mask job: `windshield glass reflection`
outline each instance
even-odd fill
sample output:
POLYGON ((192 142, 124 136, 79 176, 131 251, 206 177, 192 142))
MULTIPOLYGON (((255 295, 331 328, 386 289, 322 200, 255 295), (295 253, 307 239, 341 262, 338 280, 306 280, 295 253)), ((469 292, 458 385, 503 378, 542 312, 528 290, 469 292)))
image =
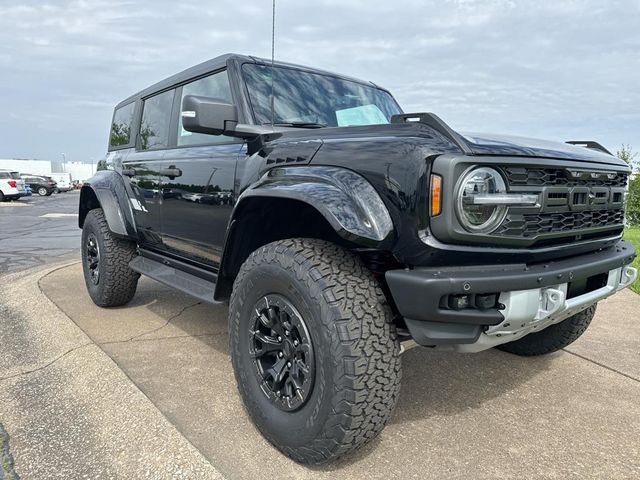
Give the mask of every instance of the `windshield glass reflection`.
MULTIPOLYGON (((390 94, 376 87, 321 74, 308 72, 292 68, 274 67, 274 123, 308 127, 366 125, 389 123, 391 116, 403 112, 390 94)), ((271 124, 271 119, 272 66, 253 64, 244 64, 243 72, 257 124, 271 124)))

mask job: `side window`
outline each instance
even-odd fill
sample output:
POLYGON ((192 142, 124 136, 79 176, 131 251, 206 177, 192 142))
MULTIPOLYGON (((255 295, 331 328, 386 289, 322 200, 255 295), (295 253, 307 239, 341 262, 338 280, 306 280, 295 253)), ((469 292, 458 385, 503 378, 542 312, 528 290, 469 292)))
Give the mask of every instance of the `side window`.
POLYGON ((111 147, 115 147, 127 145, 130 143, 131 130, 133 125, 133 119, 135 102, 133 102, 119 108, 115 112, 111 126, 110 137, 110 141, 109 143, 111 147))
MULTIPOLYGON (((227 102, 232 103, 232 99, 230 87, 228 79, 227 71, 225 70, 197 80, 183 86, 182 91, 182 97, 180 100, 180 108, 182 105, 182 101, 186 95, 194 95, 217 98, 227 102)), ((234 137, 218 135, 211 135, 189 132, 184 129, 180 118, 178 122, 177 146, 230 142, 234 137)))
POLYGON ((168 146, 170 121, 173 101, 175 90, 170 90, 149 98, 144 101, 141 125, 139 133, 139 147, 144 150, 164 148, 168 146))

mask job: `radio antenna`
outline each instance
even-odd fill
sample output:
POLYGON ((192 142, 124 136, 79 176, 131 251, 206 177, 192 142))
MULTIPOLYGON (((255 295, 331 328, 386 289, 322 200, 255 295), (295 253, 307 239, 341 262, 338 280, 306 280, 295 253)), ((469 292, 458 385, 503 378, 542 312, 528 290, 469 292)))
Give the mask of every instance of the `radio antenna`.
POLYGON ((271 114, 271 125, 273 128, 274 124, 275 115, 274 108, 274 69, 275 47, 275 27, 276 5, 276 0, 272 0, 272 32, 271 55, 271 100, 270 104, 271 114))

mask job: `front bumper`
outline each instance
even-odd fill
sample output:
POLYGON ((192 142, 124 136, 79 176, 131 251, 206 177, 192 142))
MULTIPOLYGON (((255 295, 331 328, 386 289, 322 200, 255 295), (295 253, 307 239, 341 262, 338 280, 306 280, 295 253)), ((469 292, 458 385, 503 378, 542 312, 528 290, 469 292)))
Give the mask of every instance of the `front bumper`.
POLYGON ((429 268, 409 270, 391 270, 386 273, 386 279, 396 305, 415 341, 420 345, 443 346, 462 351, 479 351, 514 340, 571 316, 633 283, 638 275, 637 270, 629 265, 635 257, 635 251, 629 242, 621 241, 613 247, 599 251, 562 260, 532 265, 484 266, 461 268, 429 268), (499 308, 452 310, 443 305, 443 298, 452 294, 472 295, 497 293, 499 308), (607 273, 605 286, 568 298, 570 284, 607 273))

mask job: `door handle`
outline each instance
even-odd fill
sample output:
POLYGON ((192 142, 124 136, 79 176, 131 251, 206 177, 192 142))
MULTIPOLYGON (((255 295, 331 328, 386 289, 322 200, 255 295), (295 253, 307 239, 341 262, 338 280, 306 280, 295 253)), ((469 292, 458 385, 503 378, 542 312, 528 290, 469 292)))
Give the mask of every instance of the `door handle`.
POLYGON ((163 176, 169 177, 171 179, 182 176, 182 170, 173 166, 168 167, 170 168, 164 168, 160 169, 160 175, 163 176))
POLYGON ((134 177, 136 174, 136 170, 134 169, 123 169, 122 171, 122 175, 130 177, 134 177))

